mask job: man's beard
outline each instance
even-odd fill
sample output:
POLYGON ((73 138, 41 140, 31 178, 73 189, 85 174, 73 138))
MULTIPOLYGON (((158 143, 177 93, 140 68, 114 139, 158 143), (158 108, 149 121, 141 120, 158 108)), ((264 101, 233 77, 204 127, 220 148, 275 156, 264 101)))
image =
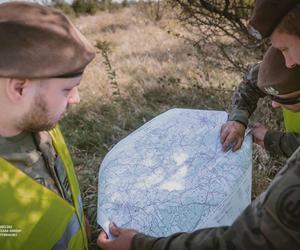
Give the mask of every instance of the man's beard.
POLYGON ((47 105, 47 104, 42 96, 43 95, 39 95, 35 97, 35 100, 30 111, 26 114, 24 116, 18 124, 17 127, 22 131, 31 132, 35 132, 46 131, 51 129, 55 127, 58 121, 54 121, 54 119, 51 119, 47 105))

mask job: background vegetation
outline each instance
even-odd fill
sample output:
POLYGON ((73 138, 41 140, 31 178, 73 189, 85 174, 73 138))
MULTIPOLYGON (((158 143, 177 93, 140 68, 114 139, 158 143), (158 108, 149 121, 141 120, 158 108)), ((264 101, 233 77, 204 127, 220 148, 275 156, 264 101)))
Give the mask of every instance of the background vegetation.
MULTIPOLYGON (((81 93, 81 104, 71 110, 62 122, 62 128, 70 148, 79 178, 84 202, 84 209, 91 223, 93 236, 90 245, 91 249, 96 249, 95 241, 99 231, 99 227, 96 222, 97 198, 97 179, 100 163, 105 155, 118 141, 143 124, 162 112, 175 107, 199 109, 230 110, 231 97, 248 66, 261 59, 262 53, 269 42, 259 43, 248 36, 244 29, 252 1, 230 1, 231 5, 226 6, 227 1, 200 1, 182 0, 149 2, 145 1, 130 5, 126 0, 119 4, 112 4, 108 1, 76 0, 71 7, 57 0, 55 5, 68 13, 78 27, 94 45, 97 52, 96 58, 86 70, 80 89, 81 93), (211 2, 215 5, 204 5, 211 2)), ((272 157, 261 148, 254 145, 253 162, 253 199, 257 196, 269 183, 282 164, 283 159, 272 157)), ((282 130, 281 111, 271 109, 270 100, 262 100, 251 120, 261 122, 271 129, 282 130)))

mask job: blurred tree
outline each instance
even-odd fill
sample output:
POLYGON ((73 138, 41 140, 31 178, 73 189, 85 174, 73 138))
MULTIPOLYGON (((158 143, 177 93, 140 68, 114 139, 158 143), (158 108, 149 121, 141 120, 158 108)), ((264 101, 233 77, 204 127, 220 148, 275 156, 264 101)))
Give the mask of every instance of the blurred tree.
POLYGON ((74 0, 72 4, 72 8, 74 9, 75 13, 80 14, 91 14, 91 15, 95 14, 98 8, 98 1, 96 0, 74 0))
POLYGON ((122 7, 128 7, 129 5, 128 1, 127 0, 123 0, 122 3, 122 7))
POLYGON ((160 0, 141 0, 139 1, 138 2, 138 7, 141 12, 148 18, 151 20, 156 22, 162 19, 164 12, 164 1, 160 0))
POLYGON ((105 9, 109 9, 109 8, 112 4, 112 0, 101 0, 99 1, 104 8, 105 9))

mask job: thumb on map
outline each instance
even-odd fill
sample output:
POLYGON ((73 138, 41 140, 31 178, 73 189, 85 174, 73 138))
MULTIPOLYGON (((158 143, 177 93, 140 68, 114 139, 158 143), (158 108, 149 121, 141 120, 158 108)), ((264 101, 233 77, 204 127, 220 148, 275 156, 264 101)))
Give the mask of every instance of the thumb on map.
POLYGON ((113 234, 115 236, 119 236, 120 232, 120 230, 116 225, 116 224, 112 222, 111 224, 110 222, 109 229, 112 235, 113 234))

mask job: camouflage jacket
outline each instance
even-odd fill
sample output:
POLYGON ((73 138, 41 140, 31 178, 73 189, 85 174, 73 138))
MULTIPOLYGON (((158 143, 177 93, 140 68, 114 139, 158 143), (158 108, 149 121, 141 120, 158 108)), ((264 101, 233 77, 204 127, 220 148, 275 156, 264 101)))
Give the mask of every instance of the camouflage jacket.
MULTIPOLYGON (((257 81, 259 66, 259 64, 254 64, 250 69, 239 86, 237 90, 234 94, 232 100, 232 109, 228 117, 228 121, 237 121, 247 126, 249 118, 256 109, 258 100, 266 96, 266 94, 257 87, 257 81)), ((290 157, 300 144, 300 136, 294 133, 288 132, 271 131, 269 130, 266 135, 264 141, 265 148, 271 153, 288 157, 290 157)))
POLYGON ((33 179, 54 192, 72 204, 71 193, 68 179, 62 163, 60 159, 57 155, 52 144, 52 139, 48 132, 43 131, 35 134, 27 132, 24 132, 16 136, 5 138, 0 136, 0 157, 4 158, 33 179))
POLYGON ((242 213, 231 226, 227 227, 211 228, 199 230, 191 233, 179 233, 166 237, 157 238, 139 234, 135 235, 132 241, 132 250, 203 250, 248 250, 259 249, 263 250, 278 249, 284 249, 293 250, 300 249, 300 147, 288 161, 286 165, 276 176, 266 191, 256 198, 242 213))

